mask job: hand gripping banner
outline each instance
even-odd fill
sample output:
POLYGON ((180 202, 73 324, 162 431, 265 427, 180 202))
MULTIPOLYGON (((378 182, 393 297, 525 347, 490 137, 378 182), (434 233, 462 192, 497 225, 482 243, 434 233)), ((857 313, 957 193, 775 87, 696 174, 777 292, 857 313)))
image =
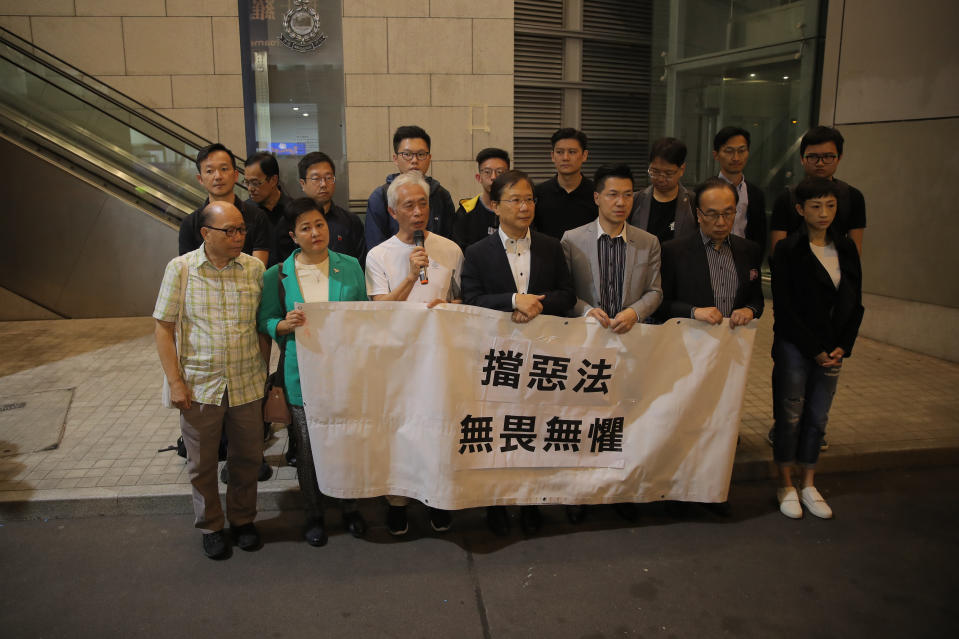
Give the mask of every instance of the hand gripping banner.
POLYGON ((711 326, 692 320, 672 320, 661 326, 637 324, 627 335, 617 336, 591 319, 540 316, 527 324, 514 324, 507 313, 460 305, 445 305, 432 309, 411 302, 347 303, 303 304, 308 322, 295 333, 302 389, 319 486, 324 494, 347 499, 401 494, 442 509, 515 504, 588 504, 669 500, 724 502, 728 491, 750 356, 755 335, 754 327, 711 326))

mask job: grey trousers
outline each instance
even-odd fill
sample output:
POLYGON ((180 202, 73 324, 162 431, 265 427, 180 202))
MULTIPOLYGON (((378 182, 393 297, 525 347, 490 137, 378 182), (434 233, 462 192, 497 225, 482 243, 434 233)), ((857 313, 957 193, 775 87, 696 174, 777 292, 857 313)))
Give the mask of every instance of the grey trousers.
POLYGON ((192 486, 195 526, 206 533, 223 530, 225 521, 219 496, 217 478, 218 451, 222 428, 226 429, 229 442, 228 453, 229 481, 226 494, 227 518, 232 526, 239 526, 253 521, 256 515, 257 477, 263 454, 263 428, 261 399, 238 406, 229 406, 229 397, 224 393, 222 405, 216 405, 193 402, 190 408, 180 413, 180 426, 187 453, 187 469, 192 486))
MULTIPOLYGON (((323 501, 324 497, 318 486, 316 471, 304 408, 290 404, 289 407, 293 423, 292 432, 296 440, 297 451, 296 455, 297 459, 296 465, 298 482, 304 502, 304 508, 307 521, 320 520, 324 519, 323 501)), ((357 503, 355 499, 338 500, 344 512, 349 513, 357 510, 357 503)))

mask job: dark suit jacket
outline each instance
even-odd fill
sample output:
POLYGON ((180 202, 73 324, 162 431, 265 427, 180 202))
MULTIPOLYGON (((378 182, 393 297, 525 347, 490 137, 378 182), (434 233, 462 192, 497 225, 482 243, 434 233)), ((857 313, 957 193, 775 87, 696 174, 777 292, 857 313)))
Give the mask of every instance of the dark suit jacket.
POLYGON ((761 255, 765 254, 768 237, 765 203, 765 197, 762 189, 748 181, 746 182, 748 201, 746 214, 747 222, 745 237, 759 245, 761 255))
MULTIPOLYGON (((662 247, 662 280, 664 301, 660 312, 662 319, 677 317, 690 318, 693 307, 716 307, 707 259, 701 233, 697 231, 665 243, 662 247)), ((734 308, 751 307, 756 318, 761 316, 764 305, 761 282, 761 253, 759 245, 749 240, 730 235, 729 240, 733 258, 738 276, 739 284, 734 303, 734 308)))
MULTIPOLYGON (((461 285, 464 303, 471 305, 509 312, 513 310, 511 302, 512 296, 517 290, 502 241, 497 232, 467 247, 461 278, 461 285)), ((559 240, 547 235, 531 230, 530 276, 528 290, 530 294, 545 295, 542 313, 564 317, 576 302, 572 281, 559 240)))
POLYGON ((807 234, 801 230, 791 234, 777 244, 773 259, 775 265, 772 287, 775 316, 774 331, 776 339, 783 339, 796 345, 803 354, 811 359, 822 352, 828 353, 837 347, 842 347, 848 357, 851 353, 864 312, 862 304, 862 273, 858 251, 853 241, 846 236, 836 241, 841 277, 837 290, 827 272, 810 248, 807 234))

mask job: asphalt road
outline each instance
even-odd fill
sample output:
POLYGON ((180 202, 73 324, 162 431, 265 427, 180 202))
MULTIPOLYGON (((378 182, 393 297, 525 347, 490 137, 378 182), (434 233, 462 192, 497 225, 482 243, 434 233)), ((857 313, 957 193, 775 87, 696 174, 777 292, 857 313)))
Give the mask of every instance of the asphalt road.
POLYGON ((333 533, 327 548, 311 548, 300 540, 301 512, 261 513, 258 523, 267 544, 256 553, 235 552, 230 560, 215 562, 204 558, 189 516, 153 516, 5 522, 0 529, 0 638, 227 637, 258 638, 301 637, 597 638, 628 637, 959 637, 959 517, 958 468, 821 476, 818 486, 837 514, 835 520, 788 520, 777 512, 771 482, 734 484, 731 517, 723 518, 696 506, 682 519, 673 518, 659 505, 649 505, 636 525, 627 525, 607 507, 594 508, 585 524, 570 526, 560 508, 546 510, 546 524, 539 537, 524 539, 514 518, 514 535, 500 540, 486 531, 481 510, 456 514, 450 534, 430 534, 422 507, 411 507, 411 535, 400 541, 391 539, 381 521, 385 505, 374 500, 363 505, 374 525, 366 541, 343 535, 335 510, 327 516, 333 533))

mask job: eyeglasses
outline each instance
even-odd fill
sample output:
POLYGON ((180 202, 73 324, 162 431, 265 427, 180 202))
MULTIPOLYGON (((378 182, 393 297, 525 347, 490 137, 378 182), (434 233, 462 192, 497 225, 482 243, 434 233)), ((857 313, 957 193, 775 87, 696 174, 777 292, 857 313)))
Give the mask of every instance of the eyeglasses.
POLYGON ((715 221, 720 218, 724 221, 732 220, 736 215, 735 211, 726 211, 722 212, 714 211, 704 211, 701 209, 697 209, 701 215, 711 221, 715 221))
POLYGON ((246 226, 234 227, 220 228, 207 225, 204 225, 205 227, 210 229, 215 230, 222 232, 229 238, 233 238, 238 235, 244 235, 248 232, 246 226))
POLYGON ((263 186, 266 182, 258 180, 252 179, 254 180, 244 180, 244 184, 246 185, 248 189, 258 189, 263 186))
POLYGON ((494 169, 486 168, 480 170, 480 174, 486 177, 494 176, 498 177, 506 172, 506 169, 494 169))
POLYGON ((500 203, 507 203, 514 207, 518 207, 523 204, 525 204, 528 206, 532 206, 536 204, 537 199, 532 197, 528 198, 513 198, 502 200, 501 199, 500 203))
POLYGON ((672 170, 664 171, 652 168, 648 168, 647 172, 650 177, 657 178, 662 178, 671 179, 675 177, 678 173, 678 171, 672 170))
POLYGON ((804 158, 807 162, 815 164, 821 163, 825 165, 833 164, 838 159, 838 155, 834 153, 827 153, 823 154, 809 153, 804 156, 804 158))
POLYGON ((413 159, 414 157, 421 161, 426 159, 430 156, 430 152, 426 151, 413 152, 409 151, 398 151, 397 155, 408 161, 413 159))
POLYGON ((335 183, 335 176, 311 176, 306 179, 310 182, 314 184, 324 183, 331 184, 335 183))
POLYGON ((724 155, 733 157, 748 154, 749 150, 748 146, 741 146, 739 147, 724 147, 719 151, 724 155))

